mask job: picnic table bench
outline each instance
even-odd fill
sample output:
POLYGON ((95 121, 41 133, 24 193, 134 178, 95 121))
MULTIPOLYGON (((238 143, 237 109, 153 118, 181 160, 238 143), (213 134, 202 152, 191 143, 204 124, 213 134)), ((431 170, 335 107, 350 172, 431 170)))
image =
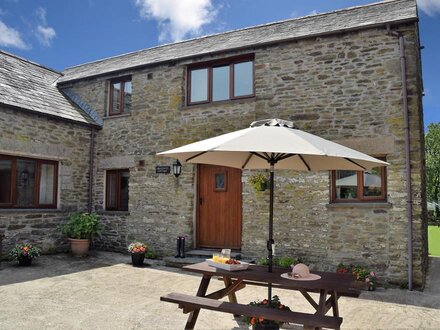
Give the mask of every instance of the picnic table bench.
POLYGON ((273 267, 273 272, 269 273, 266 266, 250 265, 247 270, 232 272, 209 266, 206 262, 195 264, 183 267, 184 271, 203 274, 196 296, 177 293, 171 293, 161 297, 161 301, 176 303, 184 312, 190 314, 184 329, 193 329, 196 323, 201 308, 232 314, 236 316, 263 317, 267 319, 304 325, 305 327, 319 329, 324 328, 339 329, 343 320, 339 315, 338 300, 341 296, 359 297, 361 287, 356 283, 353 275, 322 272, 313 272, 321 276, 321 279, 313 281, 299 281, 282 278, 281 274, 287 272, 289 269, 273 267), (237 301, 235 293, 249 285, 267 286, 270 282, 274 288, 299 291, 315 310, 314 314, 291 311, 283 311, 270 308, 264 308, 240 304, 237 301), (224 288, 207 295, 207 290, 212 277, 218 277, 226 283, 224 288), (309 293, 319 293, 319 298, 316 302, 309 293), (230 302, 218 300, 227 296, 230 302), (325 315, 332 309, 332 316, 325 315))

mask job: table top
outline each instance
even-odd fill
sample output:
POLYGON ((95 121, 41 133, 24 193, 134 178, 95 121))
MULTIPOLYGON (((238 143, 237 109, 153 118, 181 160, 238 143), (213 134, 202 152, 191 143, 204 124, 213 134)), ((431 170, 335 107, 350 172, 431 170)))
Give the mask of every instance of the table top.
POLYGON ((248 281, 264 283, 271 283, 281 288, 296 290, 317 291, 324 289, 334 291, 355 297, 359 295, 363 284, 355 281, 355 277, 351 274, 343 274, 337 273, 312 271, 312 273, 320 275, 321 279, 309 281, 302 281, 291 279, 282 278, 281 274, 285 273, 291 270, 290 268, 273 267, 273 272, 269 274, 268 266, 254 265, 250 265, 247 270, 235 271, 233 272, 209 266, 206 261, 196 264, 188 265, 181 268, 185 271, 203 274, 213 276, 219 276, 248 281))

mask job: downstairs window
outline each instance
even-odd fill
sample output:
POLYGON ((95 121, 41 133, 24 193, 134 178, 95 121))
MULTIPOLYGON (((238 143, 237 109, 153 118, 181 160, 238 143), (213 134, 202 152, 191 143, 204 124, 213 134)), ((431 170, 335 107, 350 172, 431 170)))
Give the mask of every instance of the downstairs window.
POLYGON ((29 158, 0 155, 0 208, 57 208, 58 162, 46 160, 29 158))

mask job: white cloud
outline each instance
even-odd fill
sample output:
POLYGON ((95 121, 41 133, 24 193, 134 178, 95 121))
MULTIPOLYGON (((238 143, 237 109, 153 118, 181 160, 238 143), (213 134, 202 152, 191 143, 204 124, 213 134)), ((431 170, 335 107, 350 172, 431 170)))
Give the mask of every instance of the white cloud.
POLYGON ((40 23, 37 27, 35 33, 35 35, 39 41, 43 46, 47 46, 47 47, 51 45, 53 39, 56 35, 56 31, 52 27, 48 26, 47 21, 46 15, 47 13, 45 9, 41 7, 38 7, 35 13, 40 23))
POLYGON ((157 20, 160 30, 159 41, 161 42, 169 40, 174 41, 178 41, 190 36, 200 35, 202 32, 202 26, 211 23, 217 15, 217 10, 213 5, 211 0, 135 0, 136 5, 140 8, 140 15, 145 18, 157 20))
POLYGON ((417 0, 418 5, 419 9, 426 13, 428 15, 433 17, 439 14, 440 14, 440 0, 417 0))
POLYGON ((39 25, 38 24, 36 35, 41 44, 45 46, 50 46, 53 38, 57 35, 56 34, 55 30, 51 27, 46 27, 39 25))
POLYGON ((19 31, 18 31, 13 28, 9 27, 4 23, 0 20, 0 45, 4 47, 7 47, 23 49, 29 49, 30 47, 23 40, 21 36, 19 31))
POLYGON ((46 10, 44 8, 40 7, 38 7, 35 13, 36 15, 39 19, 42 25, 47 25, 46 14, 46 10))

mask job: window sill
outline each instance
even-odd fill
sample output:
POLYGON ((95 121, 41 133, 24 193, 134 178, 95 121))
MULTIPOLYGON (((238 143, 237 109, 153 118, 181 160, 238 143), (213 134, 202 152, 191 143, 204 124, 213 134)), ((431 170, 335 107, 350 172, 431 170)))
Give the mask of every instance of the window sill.
POLYGON ((128 211, 121 211, 105 210, 101 210, 96 212, 100 215, 124 215, 129 216, 130 214, 130 212, 128 211))
POLYGON ((332 203, 326 204, 326 208, 331 209, 336 209, 340 208, 344 209, 357 208, 381 209, 386 209, 394 207, 391 203, 387 202, 349 202, 347 203, 332 203))
POLYGON ((222 105, 246 103, 255 102, 257 97, 253 96, 252 97, 248 97, 244 98, 230 100, 220 101, 208 103, 197 104, 191 105, 186 105, 179 108, 183 111, 186 110, 201 108, 205 108, 214 107, 220 105, 222 105))
POLYGON ((64 213, 68 211, 57 209, 42 209, 44 208, 38 209, 22 209, 16 208, 8 209, 4 208, 6 209, 0 209, 0 213, 64 213))
POLYGON ((104 117, 103 116, 103 120, 111 119, 116 118, 127 117, 131 116, 131 113, 127 113, 123 114, 117 115, 108 116, 108 115, 104 117))

